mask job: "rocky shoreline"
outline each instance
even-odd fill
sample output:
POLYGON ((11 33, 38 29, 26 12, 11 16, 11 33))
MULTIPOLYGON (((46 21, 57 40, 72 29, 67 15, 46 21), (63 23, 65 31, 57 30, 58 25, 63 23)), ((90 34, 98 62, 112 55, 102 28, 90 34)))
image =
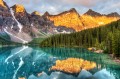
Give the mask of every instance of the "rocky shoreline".
POLYGON ((120 58, 114 57, 113 54, 108 55, 111 57, 113 61, 119 64, 120 64, 120 58))
MULTIPOLYGON (((104 53, 104 50, 98 49, 97 51, 96 47, 90 47, 92 48, 88 48, 88 50, 93 52, 96 53, 101 54, 99 53, 104 53)), ((120 64, 120 58, 114 57, 114 55, 112 54, 108 54, 113 61, 118 64, 120 64)))

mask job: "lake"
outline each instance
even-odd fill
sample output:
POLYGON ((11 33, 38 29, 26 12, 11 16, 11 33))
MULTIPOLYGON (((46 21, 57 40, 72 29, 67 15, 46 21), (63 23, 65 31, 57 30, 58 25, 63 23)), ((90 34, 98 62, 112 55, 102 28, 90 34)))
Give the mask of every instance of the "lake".
POLYGON ((0 79, 18 79, 19 77, 23 77, 27 78, 31 75, 33 74, 33 75, 37 76, 37 74, 43 72, 43 71, 49 75, 51 74, 51 71, 49 71, 49 68, 54 65, 56 60, 60 59, 61 60, 72 57, 78 58, 82 58, 89 61, 93 61, 96 62, 97 66, 96 68, 89 71, 90 72, 93 74, 101 70, 105 70, 109 73, 115 77, 115 79, 120 79, 120 65, 114 62, 113 61, 108 55, 104 54, 97 54, 89 51, 83 48, 59 48, 45 47, 41 48, 37 47, 21 46, 22 47, 4 47, 0 48, 0 79))

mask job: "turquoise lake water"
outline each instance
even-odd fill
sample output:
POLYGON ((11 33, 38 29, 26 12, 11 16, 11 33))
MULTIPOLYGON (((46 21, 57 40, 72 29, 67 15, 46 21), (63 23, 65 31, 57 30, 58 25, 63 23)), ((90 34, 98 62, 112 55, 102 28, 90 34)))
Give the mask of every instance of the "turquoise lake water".
POLYGON ((61 59, 59 60, 65 59, 70 57, 81 58, 82 58, 89 61, 93 61, 97 63, 97 67, 95 69, 88 71, 91 72, 93 74, 101 70, 108 70, 106 71, 115 77, 115 79, 120 79, 120 65, 112 61, 112 60, 108 55, 104 54, 98 54, 85 50, 87 49, 79 48, 44 48, 34 47, 22 46, 20 47, 4 47, 0 48, 0 79, 18 79, 19 77, 23 77, 27 78, 31 75, 33 74, 36 75, 41 72, 43 72, 43 71, 49 75, 50 73, 51 75, 51 71, 49 71, 49 68, 54 65, 56 60, 61 59))

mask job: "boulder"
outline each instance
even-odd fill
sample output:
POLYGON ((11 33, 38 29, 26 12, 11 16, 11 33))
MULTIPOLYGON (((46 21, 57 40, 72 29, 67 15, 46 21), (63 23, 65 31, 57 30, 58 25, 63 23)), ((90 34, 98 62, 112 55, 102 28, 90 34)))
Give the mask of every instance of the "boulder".
POLYGON ((78 76, 79 79, 94 79, 91 77, 93 77, 91 73, 83 69, 83 71, 82 69, 78 76))
POLYGON ((61 72, 52 72, 49 78, 50 79, 79 79, 75 77, 74 76, 65 74, 61 72))
POLYGON ((38 79, 36 76, 32 75, 31 75, 27 78, 30 79, 38 79))
POLYGON ((49 76, 44 72, 42 72, 40 76, 39 75, 38 79, 49 79, 49 76))
POLYGON ((94 74, 94 77, 97 79, 115 79, 115 77, 111 74, 109 73, 111 72, 109 72, 105 69, 102 70, 94 74))
POLYGON ((103 50, 97 50, 93 52, 97 53, 103 53, 105 51, 103 50))

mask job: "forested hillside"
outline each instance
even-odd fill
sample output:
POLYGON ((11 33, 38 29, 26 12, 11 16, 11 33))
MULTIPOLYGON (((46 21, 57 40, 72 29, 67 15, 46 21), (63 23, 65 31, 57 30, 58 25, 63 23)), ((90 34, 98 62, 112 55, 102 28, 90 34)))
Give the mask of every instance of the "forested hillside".
POLYGON ((110 23, 110 24, 105 25, 101 27, 89 29, 79 32, 70 34, 62 34, 53 36, 48 38, 41 43, 40 46, 52 46, 56 47, 59 46, 67 46, 74 47, 76 46, 89 48, 87 47, 95 47, 105 50, 105 52, 111 54, 111 53, 117 56, 120 56, 120 20, 118 20, 118 21, 110 23))

